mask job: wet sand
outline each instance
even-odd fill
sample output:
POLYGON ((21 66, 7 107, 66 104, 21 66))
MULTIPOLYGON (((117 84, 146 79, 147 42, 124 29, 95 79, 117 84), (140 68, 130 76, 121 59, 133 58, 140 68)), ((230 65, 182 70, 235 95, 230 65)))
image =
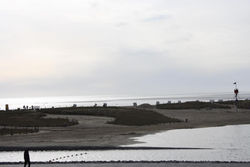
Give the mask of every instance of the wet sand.
POLYGON ((57 117, 73 119, 77 119, 80 123, 74 126, 66 127, 40 128, 40 133, 29 134, 25 135, 1 136, 0 141, 0 148, 7 147, 15 148, 22 147, 37 147, 49 149, 51 147, 73 147, 96 146, 113 147, 121 145, 132 144, 136 142, 130 138, 158 132, 173 129, 189 128, 210 127, 227 125, 250 124, 250 110, 241 110, 237 113, 232 109, 217 109, 209 110, 205 109, 199 110, 164 110, 154 109, 155 111, 167 116, 183 120, 188 119, 188 122, 159 124, 158 125, 138 126, 126 126, 107 124, 107 122, 113 119, 108 117, 84 116, 79 116, 73 115, 69 116, 65 115, 48 115, 48 117, 57 117))
MULTIPOLYGON (((134 163, 128 162, 130 163, 70 163, 62 164, 58 163, 48 164, 31 164, 31 166, 36 167, 108 167, 106 166, 113 167, 249 167, 250 165, 250 163, 227 163, 219 162, 221 163, 215 162, 155 162, 146 162, 148 163, 142 162, 138 162, 134 163)), ((24 165, 22 164, 2 164, 0 167, 18 167, 24 165)))

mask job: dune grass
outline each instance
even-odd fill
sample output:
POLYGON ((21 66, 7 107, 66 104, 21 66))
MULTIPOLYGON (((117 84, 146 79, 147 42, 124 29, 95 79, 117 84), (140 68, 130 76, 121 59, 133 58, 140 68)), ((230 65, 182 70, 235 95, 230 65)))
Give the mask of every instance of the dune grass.
POLYGON ((3 111, 1 112, 0 113, 0 126, 22 127, 62 127, 74 125, 79 123, 75 120, 71 120, 64 118, 43 118, 47 115, 44 113, 32 111, 3 111))
POLYGON ((77 108, 62 108, 46 109, 40 110, 43 112, 53 114, 59 114, 66 115, 64 114, 71 115, 84 115, 99 116, 103 116, 115 118, 113 121, 107 122, 111 124, 138 126, 147 125, 159 124, 161 123, 165 123, 182 122, 179 120, 174 118, 170 118, 153 111, 134 108, 118 107, 79 107, 77 108))
POLYGON ((232 108, 229 106, 224 104, 214 103, 207 102, 193 101, 189 101, 191 102, 178 103, 162 104, 156 105, 156 108, 161 109, 204 109, 202 108, 212 109, 219 108, 228 109, 232 108))
MULTIPOLYGON (((239 100, 238 103, 238 107, 244 109, 250 109, 250 100, 239 100)), ((215 103, 226 105, 235 105, 235 100, 231 100, 229 101, 217 102, 215 103)))
POLYGON ((1 128, 0 131, 0 135, 10 135, 19 134, 23 134, 34 133, 39 132, 39 128, 33 127, 35 128, 1 128))
POLYGON ((240 100, 238 104, 239 108, 246 109, 250 109, 250 100, 242 100, 241 102, 240 100))

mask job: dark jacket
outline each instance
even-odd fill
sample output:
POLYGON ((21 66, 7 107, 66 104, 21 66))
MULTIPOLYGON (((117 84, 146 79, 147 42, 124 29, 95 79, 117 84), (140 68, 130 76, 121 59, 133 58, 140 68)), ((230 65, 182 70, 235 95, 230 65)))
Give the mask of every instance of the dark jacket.
POLYGON ((24 160, 26 161, 30 161, 29 153, 28 150, 25 150, 24 155, 24 160))

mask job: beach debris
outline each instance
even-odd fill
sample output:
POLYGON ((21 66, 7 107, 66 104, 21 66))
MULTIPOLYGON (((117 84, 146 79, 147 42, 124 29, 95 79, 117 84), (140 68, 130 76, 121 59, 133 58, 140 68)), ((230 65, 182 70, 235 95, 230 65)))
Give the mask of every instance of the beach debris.
POLYGON ((9 105, 7 103, 5 106, 5 110, 8 111, 9 111, 9 105))
POLYGON ((65 156, 67 155, 59 157, 49 160, 48 162, 59 162, 57 161, 61 162, 60 161, 63 162, 64 162, 71 159, 72 161, 72 157, 76 157, 83 156, 85 154, 86 156, 87 152, 83 153, 81 153, 77 154, 79 153, 69 155, 65 156))

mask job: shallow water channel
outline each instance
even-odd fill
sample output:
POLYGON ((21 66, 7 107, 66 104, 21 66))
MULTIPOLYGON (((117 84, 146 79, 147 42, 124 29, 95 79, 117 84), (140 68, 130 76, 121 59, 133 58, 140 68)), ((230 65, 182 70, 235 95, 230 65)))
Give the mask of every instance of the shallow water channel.
MULTIPOLYGON (((188 149, 173 149, 135 150, 101 150, 87 151, 83 150, 79 151, 30 151, 30 155, 31 161, 44 162, 50 161, 55 162, 85 161, 239 161, 250 162, 250 125, 235 125, 231 126, 215 127, 208 128, 186 129, 171 130, 150 135, 135 138, 133 139, 141 143, 123 146, 136 147, 160 147, 183 148, 190 148, 188 149), (191 149, 193 148, 203 148, 201 149, 191 149)), ((18 162, 23 161, 23 152, 14 151, 16 152, 0 152, 0 162, 18 162)))

